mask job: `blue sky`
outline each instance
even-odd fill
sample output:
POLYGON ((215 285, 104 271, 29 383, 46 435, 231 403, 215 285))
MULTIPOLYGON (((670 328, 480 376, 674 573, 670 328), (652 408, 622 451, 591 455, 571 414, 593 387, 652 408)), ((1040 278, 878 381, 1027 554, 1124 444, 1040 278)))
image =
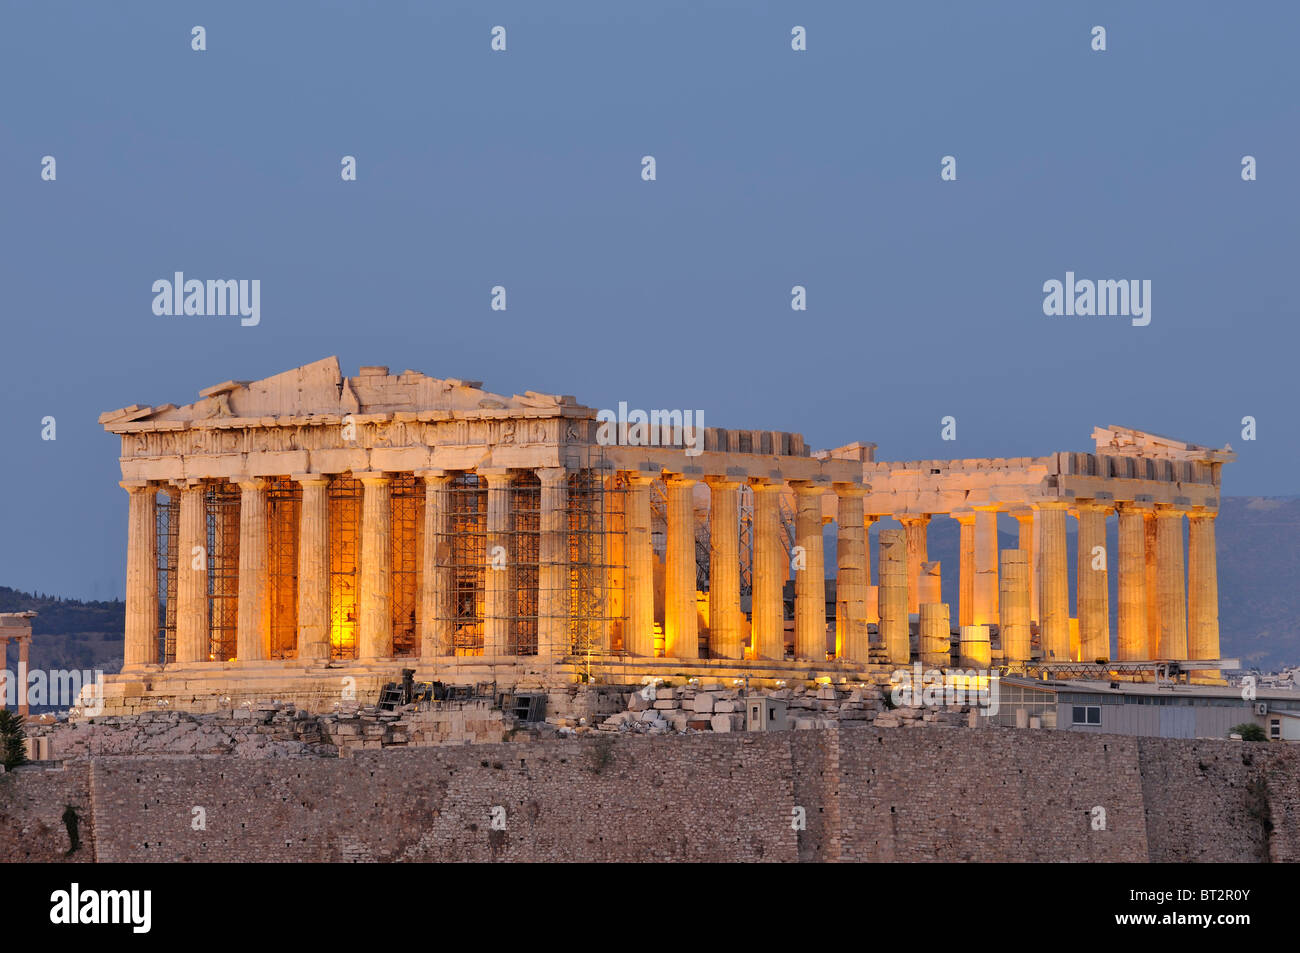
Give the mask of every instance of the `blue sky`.
POLYGON ((489 390, 569 392, 593 407, 700 408, 708 425, 802 431, 814 447, 874 440, 881 458, 1028 455, 1089 447, 1093 425, 1117 423, 1238 450, 1224 478, 1226 494, 1297 494, 1300 436, 1295 405, 1297 179, 1300 6, 1283 3, 766 3, 762 2, 76 3, 5 1, 0 14, 0 237, 6 412, 0 416, 0 496, 5 502, 0 584, 77 596, 114 596, 123 590, 126 496, 117 485, 117 442, 95 423, 99 412, 129 404, 187 403, 211 383, 265 376, 335 353, 349 374, 365 363, 484 381, 489 390), (179 270, 191 277, 261 279, 261 323, 153 315, 151 284, 179 270), (1070 270, 1081 277, 1151 279, 1153 320, 1044 317, 1042 283, 1070 270), (956 156, 958 181, 940 182, 941 156, 956 156), (340 181, 340 158, 357 157, 358 182, 340 181), (1258 158, 1259 181, 1241 181, 1241 156, 1258 158), (807 286, 808 311, 791 312, 790 288, 807 286), (491 27, 507 27, 507 52, 489 50, 491 27), (489 290, 507 287, 508 311, 489 310, 489 290), (794 24, 808 29, 808 51, 789 49, 794 24), (655 155, 658 181, 641 181, 640 158, 655 155), (1090 29, 1106 26, 1108 51, 1090 50, 1090 29), (939 439, 943 416, 957 417, 957 442, 939 439), (1244 415, 1258 418, 1258 440, 1240 440, 1244 415), (42 156, 57 158, 57 181, 40 180, 42 156), (193 25, 207 28, 207 51, 190 50, 193 25), (41 440, 42 417, 57 418, 57 440, 41 440))

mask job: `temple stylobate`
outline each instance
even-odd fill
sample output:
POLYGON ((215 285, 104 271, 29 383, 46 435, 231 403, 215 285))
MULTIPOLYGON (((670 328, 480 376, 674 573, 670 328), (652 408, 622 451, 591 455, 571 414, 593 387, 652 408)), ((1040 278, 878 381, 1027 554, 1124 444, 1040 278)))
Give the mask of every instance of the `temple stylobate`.
POLYGON ((1003 666, 1196 660, 1211 677, 1219 657, 1214 529, 1221 465, 1234 455, 1121 428, 1098 429, 1095 452, 1017 459, 877 463, 872 443, 811 452, 794 433, 693 427, 689 411, 634 412, 613 423, 568 395, 492 395, 475 382, 365 366, 348 378, 332 357, 258 382, 229 381, 204 390, 191 405, 133 406, 102 415, 101 424, 122 438, 122 484, 129 497, 125 666, 109 685, 107 702, 164 697, 180 707, 203 708, 241 694, 326 705, 346 678, 361 696, 409 667, 421 678, 546 687, 582 679, 631 684, 649 675, 685 674, 762 679, 863 678, 913 661, 1003 666), (941 599, 941 567, 927 558, 927 526, 937 514, 960 523, 960 586, 955 613, 941 599), (1076 614, 1070 614, 1066 520, 1078 520, 1076 614), (1018 549, 999 549, 998 513, 1019 521, 1018 549), (902 526, 878 531, 878 578, 873 585, 868 530, 883 517, 902 526), (1108 572, 1119 574, 1118 633, 1112 651, 1108 572), (1106 518, 1119 514, 1119 554, 1106 552, 1106 518), (824 527, 833 522, 834 567, 827 566, 824 527), (1185 561, 1183 519, 1191 528, 1185 561))

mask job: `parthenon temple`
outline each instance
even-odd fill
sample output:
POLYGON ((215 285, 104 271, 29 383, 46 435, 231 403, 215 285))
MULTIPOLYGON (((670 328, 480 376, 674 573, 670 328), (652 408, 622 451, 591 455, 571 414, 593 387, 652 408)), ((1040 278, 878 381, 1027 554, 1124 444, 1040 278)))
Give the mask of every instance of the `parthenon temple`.
POLYGON ((1021 670, 1088 665, 1141 678, 1144 663, 1173 662, 1213 680, 1220 662, 1215 535, 1222 465, 1234 454, 1119 427, 1097 428, 1094 450, 1023 458, 880 462, 867 442, 812 452, 797 433, 692 427, 682 412, 633 413, 616 422, 568 396, 530 392, 509 397, 484 391, 480 383, 370 366, 349 377, 329 358, 257 382, 229 381, 203 390, 191 405, 134 405, 101 415, 101 425, 121 438, 122 485, 129 499, 124 668, 107 685, 105 702, 143 696, 198 710, 237 696, 273 697, 323 707, 345 677, 364 695, 409 667, 422 679, 521 686, 587 681, 637 685, 648 676, 847 681, 913 663, 1021 670), (952 611, 942 597, 940 565, 928 559, 928 528, 935 515, 960 524, 959 594, 952 611), (1077 521, 1074 616, 1071 611, 1067 518, 1077 521), (1018 548, 999 547, 998 514, 1018 526, 1018 548), (1107 518, 1118 519, 1118 553, 1107 554, 1107 518), (1117 624, 1112 639, 1110 572, 1118 574, 1117 624))

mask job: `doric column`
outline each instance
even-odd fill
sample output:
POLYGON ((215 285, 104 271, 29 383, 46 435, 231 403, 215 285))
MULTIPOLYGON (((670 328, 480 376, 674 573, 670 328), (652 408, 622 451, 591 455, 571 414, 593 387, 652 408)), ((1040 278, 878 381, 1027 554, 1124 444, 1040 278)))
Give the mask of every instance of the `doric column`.
POLYGON ((270 605, 268 595, 268 570, 267 501, 265 481, 253 477, 237 480, 241 490, 236 656, 239 661, 265 660, 269 655, 270 629, 270 605))
POLYGON ((488 470, 478 469, 478 475, 487 480, 486 549, 487 564, 484 571, 485 618, 483 625, 484 636, 483 655, 489 657, 505 655, 509 647, 510 579, 508 568, 518 556, 509 549, 509 533, 511 521, 510 497, 512 474, 508 469, 497 468, 488 470))
POLYGON ((1041 560, 1040 589, 1040 635, 1042 650, 1042 661, 1060 663, 1071 661, 1070 642, 1068 559, 1066 539, 1066 519, 1068 504, 1062 501, 1044 501, 1039 507, 1041 560))
POLYGON ((1160 626, 1157 658, 1173 660, 1187 660, 1187 624, 1182 521, 1183 510, 1167 505, 1157 505, 1156 512, 1157 535, 1157 595, 1160 626))
POLYGON ((1000 552, 999 595, 1001 648, 1005 662, 1022 662, 1029 659, 1031 641, 1029 583, 1029 555, 1019 549, 1000 552))
POLYGON ((1154 506, 1143 512, 1144 524, 1144 550, 1147 615, 1147 648, 1146 659, 1158 659, 1160 647, 1160 620, 1158 590, 1158 571, 1157 523, 1154 506))
POLYGON ((754 559, 751 618, 752 644, 755 657, 762 659, 784 659, 784 619, 782 589, 789 570, 780 540, 779 498, 784 485, 778 483, 755 483, 752 487, 754 499, 754 559))
POLYGON ((803 569, 795 569, 795 659, 826 661, 826 614, 825 569, 822 527, 822 498, 827 490, 824 485, 800 481, 792 483, 796 500, 796 544, 803 549, 803 569))
POLYGON ((941 563, 937 561, 926 561, 921 564, 918 583, 919 595, 919 604, 942 602, 942 584, 941 563))
POLYGON ((1189 512, 1189 557, 1188 626, 1188 657, 1197 660, 1219 659, 1220 655, 1215 528, 1216 510, 1198 509, 1189 512))
MULTIPOLYGON (((16 688, 17 704, 17 715, 24 717, 29 714, 29 693, 28 689, 29 655, 31 640, 30 635, 21 635, 17 637, 18 653, 16 688)), ((0 662, 5 657, 0 652, 0 662)))
POLYGON ((959 523, 959 579, 958 622, 959 626, 972 624, 975 616, 975 523, 976 517, 974 512, 961 512, 949 514, 959 523))
POLYGON ((209 656, 209 617, 206 500, 207 487, 196 480, 172 481, 180 490, 176 570, 177 574, 176 641, 175 661, 179 664, 207 661, 209 656))
POLYGON ((1111 506, 1087 500, 1080 500, 1076 506, 1078 526, 1077 547, 1077 583, 1076 587, 1077 613, 1083 662, 1093 662, 1099 659, 1110 660, 1108 589, 1108 560, 1106 533, 1106 522, 1111 506))
POLYGON ((665 478, 667 527, 666 538, 664 639, 665 656, 671 658, 694 659, 699 657, 696 593, 695 527, 693 500, 693 489, 697 481, 669 475, 665 478))
POLYGON ((633 656, 654 657, 654 556, 651 532, 651 487, 655 478, 638 474, 629 474, 626 481, 625 532, 627 626, 624 632, 624 651, 633 656))
POLYGON ((974 543, 974 625, 996 625, 999 619, 998 606, 998 555, 999 549, 997 515, 998 506, 980 506, 975 508, 974 543))
POLYGON ((328 476, 324 474, 296 474, 293 478, 302 488, 297 559, 297 654, 299 659, 327 660, 331 656, 330 633, 330 613, 328 579, 328 476))
POLYGON ((536 470, 541 486, 540 491, 538 601, 538 659, 553 661, 569 654, 569 617, 570 613, 568 531, 568 471, 562 467, 547 467, 536 470))
POLYGON ((420 656, 425 659, 454 655, 454 633, 452 532, 451 475, 444 470, 419 471, 425 485, 424 519, 422 543, 418 627, 420 642, 420 656))
POLYGON ((868 662, 869 642, 866 613, 867 575, 866 533, 863 510, 864 486, 837 482, 837 562, 836 595, 837 657, 856 662, 868 662))
POLYGON ((879 631, 891 664, 906 665, 910 660, 910 639, 907 600, 906 536, 904 530, 882 530, 879 535, 880 556, 879 561, 879 631))
POLYGON ((124 482, 120 484, 129 494, 125 622, 124 668, 158 663, 159 610, 157 586, 157 552, 156 489, 145 482, 124 482))
POLYGON ((1012 514, 1018 522, 1018 549, 1026 555, 1030 606, 1030 622, 1039 620, 1037 576, 1037 524, 1036 507, 1032 505, 1026 508, 1014 510, 1012 514))
POLYGON ((864 584, 868 587, 872 586, 872 574, 870 554, 870 529, 880 518, 880 514, 864 514, 863 521, 863 536, 865 557, 864 570, 864 584))
POLYGON ((951 663, 951 631, 949 607, 946 603, 934 603, 926 602, 919 605, 919 646, 921 662, 927 668, 948 667, 951 663))
POLYGON ((1149 504, 1123 502, 1118 505, 1118 620, 1117 659, 1122 662, 1148 659, 1149 654, 1144 515, 1152 510, 1149 504))
POLYGON ((359 603, 359 659, 391 658, 393 654, 391 590, 391 478, 384 472, 368 471, 354 474, 362 484, 362 510, 359 603))
POLYGON ((922 563, 928 561, 927 529, 930 518, 928 514, 897 517, 906 535, 906 545, 908 592, 908 613, 918 613, 920 604, 919 580, 922 563))
POLYGON ((709 481, 710 503, 709 652, 711 658, 738 659, 743 657, 740 618, 739 559, 739 482, 714 479, 709 481))

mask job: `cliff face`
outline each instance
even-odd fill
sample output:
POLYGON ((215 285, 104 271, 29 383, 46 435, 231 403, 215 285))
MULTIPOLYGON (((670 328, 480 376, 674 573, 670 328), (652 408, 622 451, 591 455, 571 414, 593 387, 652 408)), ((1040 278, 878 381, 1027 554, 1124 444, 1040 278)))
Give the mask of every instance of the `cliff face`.
POLYGON ((0 861, 336 861, 340 860, 701 861, 1285 861, 1300 857, 1300 752, 1291 745, 1149 739, 1053 732, 924 728, 886 731, 856 728, 672 738, 606 738, 366 752, 347 758, 125 757, 68 761, 64 767, 27 766, 0 779, 0 861), (64 817, 69 804, 79 811, 81 847, 69 857, 64 817))

